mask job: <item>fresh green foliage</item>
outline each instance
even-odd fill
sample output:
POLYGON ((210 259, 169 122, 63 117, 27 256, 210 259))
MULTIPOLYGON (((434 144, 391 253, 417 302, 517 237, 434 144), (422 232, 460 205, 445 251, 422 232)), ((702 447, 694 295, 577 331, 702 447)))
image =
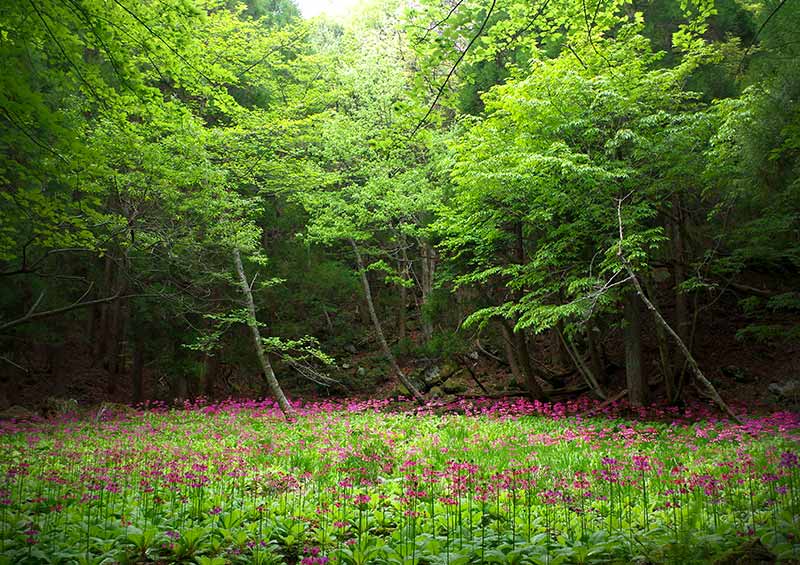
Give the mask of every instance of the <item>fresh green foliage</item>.
MULTIPOLYGON (((796 284, 800 275, 800 92, 797 11, 780 2, 717 0, 582 1, 384 0, 365 3, 344 20, 302 19, 292 0, 24 0, 0 7, 0 363, 10 371, 37 374, 25 365, 38 344, 70 351, 108 378, 110 395, 127 374, 135 375, 134 400, 144 400, 147 380, 163 383, 152 395, 167 399, 243 391, 213 378, 229 368, 246 381, 262 371, 243 342, 253 316, 242 312, 242 290, 249 288, 264 337, 257 345, 287 362, 278 373, 310 360, 332 367, 333 358, 370 352, 382 324, 381 348, 431 365, 478 348, 507 366, 539 398, 558 376, 587 357, 599 381, 640 338, 634 330, 622 341, 624 299, 633 288, 619 256, 630 262, 646 293, 689 349, 703 345, 712 319, 725 316, 727 346, 737 348, 735 338, 794 348, 798 338, 796 284), (235 251, 244 259, 245 288, 230 261, 235 251)), ((660 325, 639 366, 649 367, 654 355, 670 401, 684 393, 685 360, 660 325)))

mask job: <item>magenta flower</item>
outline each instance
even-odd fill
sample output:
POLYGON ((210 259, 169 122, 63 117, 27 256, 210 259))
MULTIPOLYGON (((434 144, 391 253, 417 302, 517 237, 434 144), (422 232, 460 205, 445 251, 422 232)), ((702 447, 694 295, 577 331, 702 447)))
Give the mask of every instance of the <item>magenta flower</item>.
POLYGON ((640 471, 647 471, 651 469, 650 462, 647 456, 632 455, 633 467, 634 469, 640 471))
POLYGON ((781 458, 779 466, 783 468, 795 468, 799 467, 797 454, 787 451, 781 454, 781 458))

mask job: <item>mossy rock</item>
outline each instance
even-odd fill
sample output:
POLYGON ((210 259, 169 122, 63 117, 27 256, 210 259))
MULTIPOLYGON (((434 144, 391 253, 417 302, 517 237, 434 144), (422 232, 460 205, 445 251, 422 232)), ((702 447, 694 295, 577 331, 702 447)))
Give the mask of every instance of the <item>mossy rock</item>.
POLYGON ((411 397, 409 390, 403 384, 399 384, 389 392, 387 396, 389 398, 394 398, 402 396, 405 397, 411 397))
POLYGON ((442 381, 448 379, 457 373, 460 369, 459 365, 452 362, 446 362, 442 367, 439 376, 442 381))
POLYGON ((468 389, 468 387, 462 383, 458 382, 449 382, 442 385, 442 390, 446 393, 451 395, 455 395, 465 393, 468 389))
POLYGON ((744 369, 733 365, 729 365, 721 368, 722 374, 738 383, 750 383, 754 381, 751 375, 744 369))

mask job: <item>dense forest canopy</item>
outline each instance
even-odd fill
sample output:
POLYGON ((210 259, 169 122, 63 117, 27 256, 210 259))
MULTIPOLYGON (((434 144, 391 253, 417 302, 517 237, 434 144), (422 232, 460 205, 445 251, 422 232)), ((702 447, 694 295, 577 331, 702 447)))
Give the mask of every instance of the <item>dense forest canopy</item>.
POLYGON ((0 404, 33 402, 45 392, 61 398, 141 400, 269 393, 283 399, 282 387, 314 394, 381 394, 425 397, 443 393, 432 375, 462 368, 486 391, 523 392, 538 400, 587 390, 600 399, 624 389, 633 405, 705 395, 725 406, 717 391, 727 378, 772 379, 798 373, 800 242, 800 10, 793 0, 540 0, 378 0, 361 4, 345 19, 303 18, 292 0, 11 0, 0 8, 0 404))

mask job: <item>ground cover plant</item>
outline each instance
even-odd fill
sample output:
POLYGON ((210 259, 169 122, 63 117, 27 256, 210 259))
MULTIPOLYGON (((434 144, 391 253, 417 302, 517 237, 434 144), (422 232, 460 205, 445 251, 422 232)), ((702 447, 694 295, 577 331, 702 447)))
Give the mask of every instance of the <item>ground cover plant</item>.
POLYGON ((297 406, 298 420, 287 423, 271 401, 199 403, 178 410, 159 407, 116 415, 107 410, 92 418, 68 416, 33 422, 3 422, 0 442, 0 563, 111 563, 174 562, 208 564, 241 563, 365 564, 570 563, 709 563, 753 539, 787 562, 800 558, 798 439, 800 415, 786 411, 746 418, 741 426, 717 419, 703 405, 685 410, 641 409, 637 418, 622 419, 614 404, 597 416, 587 416, 591 400, 548 405, 521 401, 474 401, 421 407, 384 401, 318 402, 297 406))

